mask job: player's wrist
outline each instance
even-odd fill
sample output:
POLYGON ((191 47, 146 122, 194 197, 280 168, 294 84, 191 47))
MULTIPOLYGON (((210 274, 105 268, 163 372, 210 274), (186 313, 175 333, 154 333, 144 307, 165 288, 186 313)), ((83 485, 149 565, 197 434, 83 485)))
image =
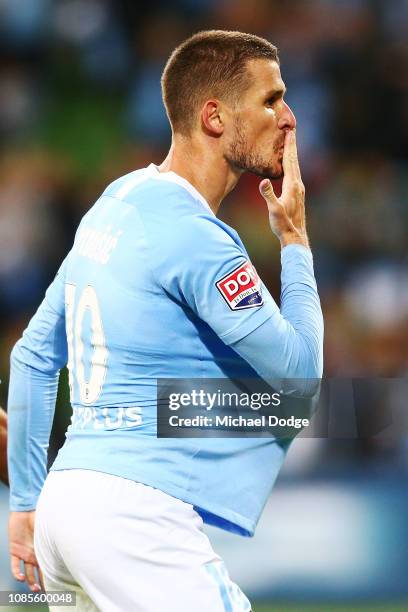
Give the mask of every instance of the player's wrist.
POLYGON ((309 241, 306 233, 294 232, 287 232, 280 235, 279 238, 281 246, 281 249, 291 244, 297 244, 307 247, 305 248, 310 248, 309 241))
POLYGON ((19 509, 15 507, 9 511, 9 520, 12 520, 25 523, 31 523, 35 520, 36 509, 27 510, 23 509, 19 509))

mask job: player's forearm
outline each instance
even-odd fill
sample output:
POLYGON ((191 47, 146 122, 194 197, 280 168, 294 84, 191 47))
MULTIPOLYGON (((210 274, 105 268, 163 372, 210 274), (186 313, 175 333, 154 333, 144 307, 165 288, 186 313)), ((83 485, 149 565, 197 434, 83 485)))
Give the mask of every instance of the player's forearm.
POLYGON ((10 486, 10 504, 11 510, 24 511, 34 509, 46 476, 47 468, 47 454, 50 434, 54 412, 58 383, 59 371, 44 372, 30 365, 29 351, 22 340, 14 347, 11 357, 11 363, 8 406, 8 459, 10 486))
POLYGON ((0 480, 6 484, 8 484, 7 454, 7 415, 0 407, 0 480))
POLYGON ((277 310, 259 327, 232 346, 264 379, 276 384, 286 392, 306 397, 313 397, 318 388, 318 380, 322 374, 323 320, 313 272, 311 253, 302 246, 292 246, 282 250, 282 298, 281 311, 277 310))
POLYGON ((311 251, 302 245, 291 244, 282 250, 281 255, 282 268, 281 279, 281 313, 285 320, 289 322, 295 331, 299 342, 300 359, 304 365, 300 368, 302 378, 321 378, 323 370, 323 336, 324 328, 323 317, 313 269, 313 263, 311 251))

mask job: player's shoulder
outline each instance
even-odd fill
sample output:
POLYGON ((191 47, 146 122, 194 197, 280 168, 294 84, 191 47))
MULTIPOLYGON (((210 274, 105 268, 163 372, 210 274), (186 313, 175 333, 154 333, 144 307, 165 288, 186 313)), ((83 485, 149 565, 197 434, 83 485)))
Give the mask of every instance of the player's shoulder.
POLYGON ((245 253, 245 249, 236 232, 213 215, 204 211, 193 215, 184 215, 176 220, 171 224, 162 224, 159 228, 153 227, 145 233, 149 254, 150 265, 159 275, 161 269, 167 278, 168 277, 186 274, 188 270, 204 268, 212 262, 230 258, 231 254, 236 255, 245 253))
POLYGON ((184 208, 199 211, 204 207, 211 214, 211 209, 203 198, 186 180, 172 172, 161 173, 153 163, 146 167, 127 174, 116 180, 107 187, 103 194, 114 198, 127 204, 137 207, 141 212, 167 214, 174 216, 175 212, 179 215, 184 208))
POLYGON ((201 247, 207 243, 217 243, 234 241, 235 242, 239 241, 239 237, 236 231, 227 224, 213 214, 203 210, 193 215, 186 215, 179 219, 176 228, 176 233, 182 238, 186 239, 190 238, 197 246, 201 243, 201 247))
POLYGON ((146 167, 129 173, 112 182, 106 189, 103 194, 136 208, 147 235, 153 236, 156 242, 160 235, 161 248, 164 248, 166 243, 191 244, 228 241, 240 242, 236 232, 225 223, 216 217, 205 198, 185 179, 173 172, 167 172, 161 173, 153 163, 146 167))
POLYGON ((146 195, 146 191, 167 192, 175 191, 169 181, 160 181, 161 174, 153 163, 145 167, 134 170, 112 181, 106 188, 101 196, 107 196, 129 203, 137 203, 140 199, 140 194, 146 195))
POLYGON ((149 178, 149 167, 144 167, 132 171, 113 180, 105 189, 102 194, 102 197, 106 196, 118 199, 122 199, 139 184, 145 181, 149 178))

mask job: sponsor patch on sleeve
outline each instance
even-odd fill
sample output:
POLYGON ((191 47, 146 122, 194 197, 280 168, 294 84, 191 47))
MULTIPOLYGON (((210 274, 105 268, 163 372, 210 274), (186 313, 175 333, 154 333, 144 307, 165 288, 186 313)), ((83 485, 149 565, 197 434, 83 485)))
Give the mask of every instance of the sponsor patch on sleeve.
POLYGON ((261 283, 255 268, 248 260, 234 270, 216 282, 216 285, 222 296, 232 310, 239 310, 263 306, 263 300, 261 292, 261 283))

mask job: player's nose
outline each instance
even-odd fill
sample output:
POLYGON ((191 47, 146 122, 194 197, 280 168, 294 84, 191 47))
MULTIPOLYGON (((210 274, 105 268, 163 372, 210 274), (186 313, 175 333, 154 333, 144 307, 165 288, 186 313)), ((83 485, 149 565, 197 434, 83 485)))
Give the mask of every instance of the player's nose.
POLYGON ((296 128, 296 120, 295 116, 293 112, 287 103, 283 100, 283 106, 279 121, 279 128, 284 129, 292 129, 296 128))

